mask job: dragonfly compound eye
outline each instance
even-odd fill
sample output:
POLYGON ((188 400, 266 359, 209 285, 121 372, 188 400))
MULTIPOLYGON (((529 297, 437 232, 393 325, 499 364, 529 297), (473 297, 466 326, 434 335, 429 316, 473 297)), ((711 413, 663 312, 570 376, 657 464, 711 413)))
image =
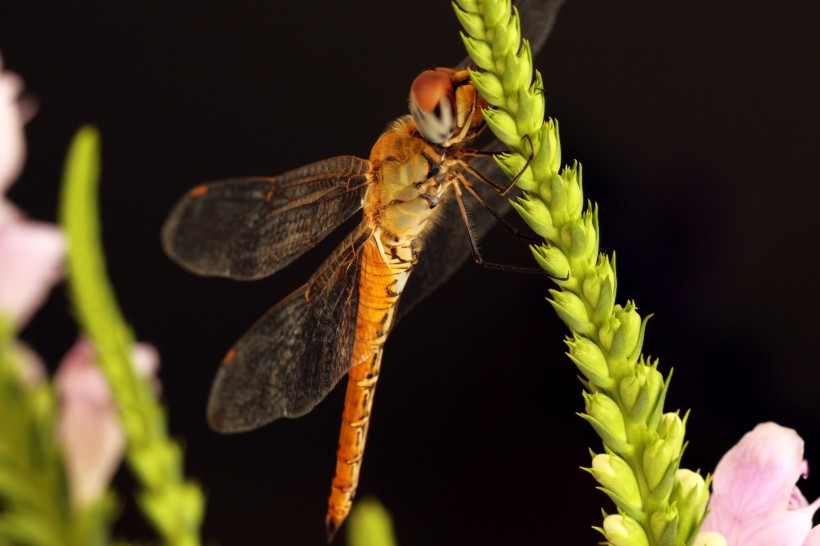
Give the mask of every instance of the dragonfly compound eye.
POLYGON ((451 69, 438 68, 433 70, 426 70, 416 77, 411 87, 410 98, 410 109, 419 131, 426 140, 436 144, 446 143, 457 131, 456 106, 451 69))

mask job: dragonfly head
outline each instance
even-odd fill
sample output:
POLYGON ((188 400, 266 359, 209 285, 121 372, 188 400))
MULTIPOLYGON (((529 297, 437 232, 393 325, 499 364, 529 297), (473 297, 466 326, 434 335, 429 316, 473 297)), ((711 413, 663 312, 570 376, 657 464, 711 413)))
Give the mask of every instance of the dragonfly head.
POLYGON ((460 71, 440 67, 424 71, 418 75, 412 84, 409 98, 410 110, 420 133, 427 141, 446 147, 473 138, 484 128, 484 122, 481 110, 486 106, 486 102, 476 91, 469 78, 469 72, 465 70, 460 71))

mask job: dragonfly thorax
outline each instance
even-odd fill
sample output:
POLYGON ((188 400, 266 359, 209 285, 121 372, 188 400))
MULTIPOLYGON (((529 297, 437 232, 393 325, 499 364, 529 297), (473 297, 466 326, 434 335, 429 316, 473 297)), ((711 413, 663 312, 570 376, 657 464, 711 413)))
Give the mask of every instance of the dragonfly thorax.
POLYGON ((370 160, 371 170, 369 174, 371 181, 364 203, 365 216, 382 229, 386 243, 395 246, 410 244, 421 236, 430 224, 430 220, 441 211, 441 205, 446 197, 451 184, 446 161, 439 148, 420 136, 412 117, 406 116, 396 121, 378 140, 371 153, 370 160))

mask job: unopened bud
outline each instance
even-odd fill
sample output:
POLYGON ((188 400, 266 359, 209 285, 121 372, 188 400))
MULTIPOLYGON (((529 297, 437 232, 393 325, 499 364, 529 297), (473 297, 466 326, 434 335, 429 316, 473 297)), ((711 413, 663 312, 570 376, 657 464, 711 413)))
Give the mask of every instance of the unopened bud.
POLYGON ((657 540, 659 544, 675 544, 682 542, 677 540, 678 535, 678 515, 677 508, 673 505, 667 505, 661 508, 650 515, 650 527, 652 534, 657 540))
POLYGON ((595 331, 595 327, 589 320, 585 304, 579 297, 572 293, 567 291, 560 291, 553 289, 549 289, 553 299, 549 301, 559 316, 567 325, 572 331, 586 335, 590 335, 595 331))
POLYGON ((496 137, 509 147, 515 147, 519 145, 520 139, 518 135, 516 125, 514 119, 505 111, 498 109, 484 109, 483 112, 486 122, 496 137))
POLYGON ((538 265, 552 278, 558 280, 565 280, 569 278, 570 274, 570 266, 568 260, 561 250, 554 246, 548 245, 538 245, 540 246, 531 245, 530 249, 538 265))
POLYGON ((658 428, 659 436, 647 446, 643 454, 643 466, 649 487, 653 491, 661 486, 665 488, 672 484, 668 481, 672 478, 671 472, 680 455, 685 427, 676 414, 668 413, 663 416, 658 428))
POLYGON ((687 469, 680 469, 676 472, 671 501, 677 505, 679 514, 679 536, 686 542, 689 536, 698 526, 702 520, 709 500, 708 488, 703 478, 697 473, 687 469))
POLYGON ((598 454, 593 458, 591 471, 596 480, 604 487, 621 509, 641 510, 642 506, 642 501, 636 478, 633 471, 623 459, 613 454, 598 454))
POLYGON ((511 201, 512 205, 521 217, 534 232, 545 239, 553 241, 556 237, 556 231, 553 224, 552 217, 548 208, 544 201, 537 197, 528 194, 524 194, 515 201, 511 201))
POLYGON ((649 546, 648 539, 644 530, 635 520, 627 516, 617 515, 610 515, 605 518, 603 523, 604 535, 612 546, 649 546))
POLYGON ((471 71, 470 79, 478 92, 490 105, 497 107, 501 105, 504 101, 504 90, 498 76, 491 72, 471 71))
POLYGON ((566 341, 570 351, 568 355, 583 375, 599 387, 607 388, 611 385, 612 381, 609 375, 605 356, 599 347, 589 339, 581 335, 576 335, 571 339, 566 341))
POLYGON ((588 235, 584 228, 582 221, 576 218, 570 217, 570 222, 566 224, 562 230, 562 236, 569 249, 570 256, 576 259, 581 259, 585 258, 588 239, 588 235))
POLYGON ((585 403, 585 407, 589 421, 607 444, 623 444, 627 441, 625 426, 620 410, 616 402, 601 392, 592 394, 584 393, 585 403))
POLYGON ((615 311, 615 316, 621 324, 614 334, 612 343, 609 350, 612 355, 621 358, 627 357, 631 355, 637 346, 641 333, 642 326, 640 316, 632 302, 628 302, 625 308, 615 311))

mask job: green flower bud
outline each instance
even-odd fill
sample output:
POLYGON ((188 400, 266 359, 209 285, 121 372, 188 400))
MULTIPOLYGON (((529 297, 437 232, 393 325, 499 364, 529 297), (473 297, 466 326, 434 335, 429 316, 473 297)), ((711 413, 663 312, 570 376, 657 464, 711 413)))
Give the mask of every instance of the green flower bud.
POLYGON ((518 177, 517 183, 518 187, 527 192, 533 192, 537 191, 537 184, 533 179, 533 175, 531 167, 527 166, 525 170, 526 159, 518 153, 501 153, 494 156, 495 161, 510 180, 518 177))
POLYGON ((543 113, 545 109, 545 101, 543 93, 531 93, 529 86, 522 86, 518 91, 517 95, 518 101, 519 117, 526 112, 527 116, 519 119, 519 128, 526 134, 531 134, 534 136, 533 149, 528 146, 524 151, 529 159, 529 153, 533 153, 533 160, 542 143, 539 139, 541 134, 539 125, 543 125, 543 113))
POLYGON ((703 518, 709 499, 708 487, 703 478, 697 473, 687 469, 680 469, 676 471, 671 501, 677 505, 679 516, 679 536, 686 542, 693 531, 697 529, 703 518))
POLYGON ((569 348, 568 356, 575 364, 581 373, 585 377, 598 387, 607 389, 611 387, 613 380, 609 375, 607 363, 604 355, 600 348, 593 342, 584 336, 576 335, 571 339, 565 341, 569 348))
MULTIPOLYGON (((522 86, 518 83, 523 71, 525 74, 527 70, 521 62, 516 54, 516 49, 508 49, 504 55, 502 61, 507 68, 502 75, 502 84, 506 94, 510 95, 509 100, 510 109, 520 123, 521 119, 519 106, 520 102, 520 96, 517 92, 522 86)), ((523 85, 525 86, 530 82, 527 82, 523 85)))
POLYGON ((518 213, 535 233, 548 240, 554 239, 555 229, 552 223, 552 218, 549 210, 545 203, 540 199, 526 193, 511 202, 512 205, 518 213))
POLYGON ((482 10, 484 20, 487 27, 505 27, 511 16, 511 6, 509 2, 482 2, 480 10, 482 10))
MULTIPOLYGON (((611 353, 611 349, 616 333, 621 325, 619 320, 614 316, 610 316, 604 321, 599 330, 598 334, 602 347, 611 353)), ((621 309, 617 304, 614 308, 616 312, 621 309)))
MULTIPOLYGON (((492 51, 489 45, 485 42, 462 33, 461 37, 467 52, 475 64, 480 68, 486 70, 490 70, 494 69, 494 64, 492 51)), ((485 109, 485 117, 487 111, 485 109)))
POLYGON ((592 210, 587 212, 582 215, 583 220, 584 230, 587 236, 587 243, 584 255, 584 258, 591 263, 595 263, 599 248, 598 226, 597 211, 597 206, 594 206, 592 210))
POLYGON ((674 544, 680 542, 675 540, 678 536, 678 517, 677 508, 673 505, 666 505, 661 508, 650 515, 649 524, 652 535, 657 538, 657 544, 674 544))
MULTIPOLYGON (((541 144, 533 160, 532 166, 536 172, 551 173, 558 173, 560 169, 561 153, 557 122, 550 119, 544 123, 539 131, 539 140, 541 144)), ((536 73, 536 81, 540 86, 534 89, 543 89, 543 84, 540 79, 540 74, 536 73)))
POLYGON ((604 519, 603 526, 603 534, 612 546, 649 546, 648 539, 644 530, 637 521, 627 516, 617 515, 609 515, 604 519))
POLYGON ((598 454, 593 458, 591 472, 597 481, 606 489, 608 494, 619 507, 626 512, 639 513, 642 508, 642 501, 640 492, 634 472, 623 459, 613 454, 598 454))
POLYGON ((565 169, 561 174, 567 196, 567 212, 570 218, 581 218, 582 216, 584 201, 583 191, 575 178, 567 175, 567 171, 565 169))
POLYGON ((642 324, 640 316, 636 311, 634 303, 628 302, 625 308, 620 309, 616 308, 615 315, 620 324, 615 331, 609 350, 612 355, 622 359, 632 354, 640 337, 642 324))
POLYGON ((496 75, 490 72, 470 71, 470 78, 476 89, 483 98, 491 105, 495 107, 499 107, 503 106, 504 100, 504 90, 501 82, 496 75))
POLYGON ((592 394, 584 393, 585 403, 585 408, 590 421, 603 438, 611 437, 620 442, 626 442, 626 433, 624 421, 617 403, 601 392, 592 394))
POLYGON ((685 423, 680 417, 677 412, 671 412, 663 415, 657 427, 658 433, 666 442, 672 445, 672 449, 678 453, 682 450, 685 433, 685 423))
POLYGON ((600 288, 595 301, 592 317, 593 322, 600 324, 611 317, 614 313, 615 287, 615 276, 608 258, 604 258, 598 264, 595 270, 595 274, 600 284, 600 288))
MULTIPOLYGON (((491 38, 491 45, 493 53, 496 58, 501 59, 513 48, 517 48, 517 44, 520 43, 520 35, 516 38, 513 26, 501 24, 494 28, 495 31, 491 38), (514 46, 513 40, 517 40, 514 46)), ((488 22, 488 27, 495 26, 488 22)), ((504 71, 511 68, 505 66, 504 71)), ((485 21, 487 21, 487 16, 485 12, 485 21)))
POLYGON ((550 293, 553 299, 549 301, 559 316, 573 332, 577 332, 586 335, 591 335, 595 330, 595 326, 588 320, 588 316, 585 304, 580 298, 571 292, 561 291, 550 289, 550 293))
MULTIPOLYGON (((528 42, 523 42, 517 56, 513 50, 510 54, 514 56, 514 61, 517 65, 515 71, 508 71, 505 75, 505 89, 526 91, 532 81, 533 74, 532 55, 530 47, 528 42)), ((525 118, 530 117, 531 110, 523 110, 519 109, 519 118, 525 118)), ((536 120, 538 124, 542 124, 543 116, 536 120)), ((526 133, 532 133, 536 131, 531 130, 526 133)), ((519 104, 522 98, 519 94, 519 104)), ((531 129, 538 129, 537 126, 531 129)), ((532 96, 528 92, 527 96, 532 96)))
POLYGON ((672 485, 673 472, 680 457, 685 428, 677 414, 669 413, 664 415, 658 428, 658 437, 647 445, 643 454, 642 463, 649 487, 654 491, 661 487, 665 489, 672 485))
POLYGON ((576 221, 571 221, 562 228, 562 240, 570 239, 567 242, 570 256, 576 260, 583 259, 585 256, 587 244, 587 234, 582 226, 576 221), (563 234, 568 233, 568 235, 563 234))
POLYGON ((623 378, 620 383, 619 388, 619 392, 622 401, 626 408, 629 412, 632 419, 639 422, 645 419, 648 413, 649 399, 649 394, 646 388, 646 371, 647 367, 643 365, 639 365, 634 368, 632 375, 623 378))
POLYGON ((486 31, 483 19, 478 13, 468 11, 462 8, 462 4, 468 4, 464 2, 453 2, 452 4, 456 15, 460 23, 469 35, 473 37, 480 37, 484 35, 486 31))
POLYGON ((540 245, 530 245, 531 251, 538 265, 553 278, 557 280, 567 279, 570 274, 570 266, 568 261, 561 250, 556 247, 545 244, 540 245))
MULTIPOLYGON (((567 196, 563 181, 557 173, 550 176, 549 181, 549 188, 551 196, 549 203, 555 219, 562 218, 561 223, 567 222, 568 216, 566 207, 567 201, 567 196)), ((568 240, 563 243, 569 248, 572 241, 568 240)))
POLYGON ((488 125, 492 131, 503 143, 512 148, 517 148, 520 144, 520 139, 517 133, 516 125, 514 120, 507 112, 497 109, 483 109, 483 115, 488 125))
POLYGON ((595 273, 594 271, 584 276, 581 287, 581 291, 584 297, 593 309, 597 306, 602 286, 601 281, 595 273))

